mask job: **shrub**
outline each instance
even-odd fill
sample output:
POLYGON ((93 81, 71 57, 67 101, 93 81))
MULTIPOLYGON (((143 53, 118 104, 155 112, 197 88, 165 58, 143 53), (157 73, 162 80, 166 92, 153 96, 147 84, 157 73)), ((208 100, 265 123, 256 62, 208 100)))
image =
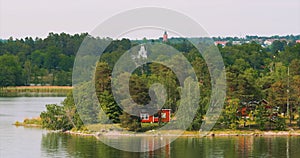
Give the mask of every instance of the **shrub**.
POLYGON ((129 113, 124 112, 123 113, 120 117, 121 125, 121 127, 126 128, 130 131, 133 131, 137 132, 141 131, 141 122, 139 117, 138 116, 134 116, 127 114, 129 113))

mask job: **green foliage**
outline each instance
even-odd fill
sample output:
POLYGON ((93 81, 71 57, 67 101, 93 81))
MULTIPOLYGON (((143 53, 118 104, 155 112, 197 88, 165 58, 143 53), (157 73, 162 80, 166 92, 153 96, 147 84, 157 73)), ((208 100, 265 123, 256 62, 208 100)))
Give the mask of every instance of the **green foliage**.
POLYGON ((180 128, 181 129, 194 130, 192 129, 200 128, 200 122, 202 122, 201 114, 200 116, 198 116, 194 117, 194 114, 200 114, 196 112, 198 108, 199 102, 199 97, 195 96, 195 95, 199 94, 199 92, 197 88, 198 84, 197 86, 198 83, 194 81, 191 77, 188 77, 184 82, 184 87, 182 87, 182 96, 180 102, 177 103, 181 106, 186 106, 184 107, 180 107, 181 109, 185 109, 180 111, 178 109, 177 114, 179 117, 178 116, 178 121, 177 121, 180 128), (193 122, 191 125, 188 123, 192 121, 193 122))
POLYGON ((121 127, 128 129, 129 131, 133 131, 138 132, 141 130, 141 122, 139 117, 130 115, 128 113, 124 112, 123 113, 120 117, 121 125, 121 127))
POLYGON ((41 118, 33 118, 29 119, 27 118, 25 119, 24 119, 23 123, 29 125, 42 125, 42 123, 41 118))
POLYGON ((75 100, 77 110, 79 115, 80 115, 82 121, 86 124, 91 124, 98 123, 100 122, 99 117, 100 110, 99 109, 99 102, 97 102, 97 99, 93 92, 90 91, 94 83, 88 82, 85 83, 75 88, 79 88, 73 92, 77 92, 73 94, 75 100))
POLYGON ((111 69, 110 69, 108 64, 105 62, 98 62, 96 67, 95 78, 95 87, 98 94, 97 95, 105 91, 111 91, 111 87, 110 83, 111 81, 110 77, 111 73, 111 69))
POLYGON ((147 82, 146 78, 140 77, 136 75, 132 75, 129 81, 129 90, 131 97, 137 104, 141 105, 145 105, 149 103, 150 99, 149 94, 148 96, 148 91, 147 82))
POLYGON ((160 125, 156 123, 145 123, 141 124, 141 132, 145 132, 150 130, 154 130, 159 128, 163 125, 160 125))
POLYGON ((256 124, 257 124, 259 129, 261 130, 265 130, 266 128, 266 123, 270 121, 269 118, 271 114, 269 110, 266 108, 265 107, 262 103, 261 105, 258 105, 258 106, 254 112, 255 119, 254 119, 256 124))
POLYGON ((83 123, 77 111, 77 109, 75 105, 72 92, 70 93, 69 93, 65 100, 62 103, 64 109, 63 109, 65 112, 65 114, 69 122, 69 124, 71 124, 73 129, 81 129, 81 128, 83 125, 83 123))
POLYGON ((275 40, 272 44, 271 49, 273 53, 277 53, 279 51, 283 51, 285 47, 287 44, 287 43, 288 42, 284 41, 275 40))
POLYGON ((285 118, 282 118, 279 114, 278 108, 275 107, 277 106, 271 106, 268 104, 261 102, 262 103, 258 104, 257 105, 254 112, 254 120, 256 124, 260 130, 267 130, 265 129, 272 130, 272 129, 279 130, 285 130, 286 128, 285 118))
POLYGON ((220 122, 223 122, 227 128, 233 129, 237 129, 239 124, 240 117, 239 117, 237 112, 239 107, 239 99, 230 99, 229 101, 228 99, 225 105, 225 108, 222 115, 222 121, 220 122))
MULTIPOLYGON (((167 95, 166 102, 163 108, 169 108, 173 111, 175 112, 177 108, 177 103, 180 98, 179 91, 179 82, 174 72, 169 68, 161 64, 155 63, 153 63, 149 65, 151 73, 152 74, 145 79, 143 80, 148 80, 148 86, 154 83, 159 83, 163 85, 165 87, 167 95)), ((164 58, 161 56, 159 56, 159 58, 164 58)))
POLYGON ((76 109, 72 95, 72 93, 70 93, 67 98, 62 102, 63 106, 58 105, 54 104, 50 104, 46 105, 46 111, 42 112, 40 115, 40 117, 42 121, 42 127, 53 130, 64 130, 62 131, 73 129, 71 128, 80 129, 83 125, 83 123, 80 118, 76 110, 76 109))
POLYGON ((119 123, 120 121, 119 117, 122 113, 121 109, 115 101, 113 96, 108 91, 104 91, 104 92, 100 94, 99 99, 100 105, 102 109, 105 113, 108 118, 114 123, 119 123))
POLYGON ((22 72, 21 65, 20 65, 18 57, 9 54, 5 54, 1 56, 0 57, 0 87, 15 86, 23 85, 24 83, 22 76, 22 72))
POLYGON ((44 39, 36 38, 34 41, 31 37, 23 39, 10 39, 6 41, 0 41, 0 76, 3 76, 3 79, 0 78, 0 86, 13 86, 35 84, 39 84, 43 85, 47 84, 54 85, 71 85, 71 73, 73 66, 74 58, 79 47, 84 38, 88 35, 86 34, 76 34, 72 36, 65 33, 57 34, 53 33, 49 33, 48 37, 44 39))
POLYGON ((106 62, 98 62, 96 67, 95 78, 95 86, 98 99, 102 110, 99 113, 99 121, 102 123, 119 123, 120 121, 119 116, 122 114, 121 109, 115 101, 111 91, 111 70, 106 62))
MULTIPOLYGON (((300 117, 299 117, 298 116, 297 123, 298 127, 300 127, 300 117)), ((298 107, 298 115, 300 116, 300 111, 300 107, 298 107)))
POLYGON ((64 109, 63 107, 55 104, 50 104, 46 105, 46 111, 42 112, 40 116, 42 120, 42 126, 45 128, 53 130, 68 130, 72 128, 70 124, 68 123, 68 119, 65 114, 64 109))
MULTIPOLYGON (((280 107, 280 113, 286 113, 288 98, 293 116, 299 110, 295 108, 300 104, 300 44, 295 44, 295 40, 299 39, 299 36, 286 36, 286 40, 292 40, 288 43, 281 40, 275 40, 270 47, 264 47, 254 41, 279 37, 267 37, 247 36, 245 40, 233 37, 222 38, 218 37, 213 40, 226 40, 231 42, 224 47, 218 47, 223 58, 226 67, 227 89, 227 102, 221 119, 227 127, 234 129, 238 127, 239 119, 236 114, 239 101, 244 102, 266 99, 271 107, 280 107), (244 44, 234 45, 233 41, 240 41, 244 44), (246 43, 247 39, 253 42, 246 43)), ((47 85, 71 85, 73 63, 77 51, 81 43, 87 34, 74 35, 50 33, 45 39, 35 38, 15 39, 11 38, 5 41, 0 41, 0 87, 36 84, 47 85)), ((100 61, 96 66, 95 83, 83 83, 81 89, 90 88, 95 85, 97 96, 101 106, 107 116, 115 123, 121 121, 127 127, 134 131, 134 127, 140 128, 140 123, 137 118, 124 114, 120 116, 122 112, 114 100, 111 90, 111 73, 115 64, 122 55, 133 46, 147 41, 140 40, 130 41, 129 39, 115 40, 111 42, 102 55, 100 61), (126 123, 126 119, 131 120, 126 123)), ((130 75, 130 94, 134 101, 141 105, 146 105, 151 99, 148 91, 150 86, 155 83, 160 83, 165 87, 167 96, 163 108, 169 108, 176 114, 180 100, 186 102, 191 100, 181 100, 180 92, 182 88, 176 75, 170 68, 158 63, 149 63, 137 68, 132 74, 122 74, 118 80, 122 83, 124 78, 130 75)), ((97 123, 103 121, 107 123, 107 120, 102 120, 103 116, 98 110, 99 106, 91 100, 87 100, 92 94, 78 93, 78 103, 87 103, 81 104, 75 109, 74 104, 69 100, 61 106, 55 105, 47 105, 47 111, 43 113, 45 127, 55 129, 79 128, 81 125, 77 115, 79 111, 85 123, 97 123)), ((172 38, 166 43, 183 53, 193 67, 197 76, 200 88, 200 101, 196 116, 191 126, 186 128, 192 130, 199 129, 208 107, 211 93, 211 86, 210 73, 206 63, 197 50, 189 41, 181 38, 172 38)), ((266 122, 270 122, 270 113, 264 108, 260 106, 255 111, 254 118, 257 125, 262 129, 266 128, 266 122)), ((155 57, 160 60, 165 59, 169 62, 182 60, 177 56, 169 58, 168 54, 161 53, 157 54, 153 51, 155 57)), ((277 117, 272 124, 277 129, 283 129, 285 124, 282 118, 277 117)), ((125 87, 119 87, 120 102, 129 102, 122 93, 125 87)), ((204 42, 200 42, 197 46, 204 50, 210 46, 204 42)), ((84 63, 82 68, 78 70, 83 72, 91 66, 84 63)), ((93 44, 97 43, 100 39, 89 37, 93 44)), ((83 60, 89 61, 90 56, 86 56, 83 60)), ((94 52, 94 47, 89 47, 89 51, 94 52)), ((171 68, 177 68, 176 62, 171 68)), ((131 109, 140 108, 131 106, 131 109)), ((153 43, 160 40, 152 40, 153 43)))
POLYGON ((276 131, 277 130, 282 130, 280 131, 286 130, 286 126, 285 119, 280 117, 276 117, 274 121, 276 131))

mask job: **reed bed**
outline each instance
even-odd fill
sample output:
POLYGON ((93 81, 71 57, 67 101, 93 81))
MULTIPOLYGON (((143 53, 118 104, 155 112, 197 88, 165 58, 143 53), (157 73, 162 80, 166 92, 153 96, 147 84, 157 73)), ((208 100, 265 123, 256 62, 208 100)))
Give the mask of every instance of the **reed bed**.
POLYGON ((8 87, 0 88, 0 96, 5 97, 25 96, 28 97, 33 96, 31 97, 40 96, 66 96, 72 89, 72 87, 70 86, 19 86, 17 87, 8 87))

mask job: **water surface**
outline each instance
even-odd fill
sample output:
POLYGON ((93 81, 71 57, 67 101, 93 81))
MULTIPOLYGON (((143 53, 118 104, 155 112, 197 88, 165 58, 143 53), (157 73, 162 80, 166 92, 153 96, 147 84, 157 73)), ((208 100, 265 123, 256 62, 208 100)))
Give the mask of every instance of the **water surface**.
POLYGON ((41 157, 41 144, 42 136, 48 132, 37 128, 31 128, 17 127, 11 124, 17 121, 22 121, 26 118, 30 118, 39 116, 40 112, 45 110, 45 104, 59 103, 63 101, 64 97, 0 97, 0 158, 13 157, 41 157))
MULTIPOLYGON (((180 158, 221 157, 236 158, 245 157, 283 157, 297 158, 300 154, 300 137, 254 137, 250 136, 228 137, 184 138, 180 138, 168 145, 155 151, 140 153, 127 152, 112 148, 104 144, 100 141, 93 137, 74 136, 65 134, 54 133, 36 128, 32 128, 16 127, 11 124, 17 121, 21 121, 25 118, 37 117, 41 111, 45 110, 45 104, 55 103, 59 103, 65 98, 53 97, 21 97, 19 98, 0 98, 0 158, 11 158, 28 157, 32 158, 39 157, 56 157, 60 158, 69 157, 84 158, 88 157, 109 158, 170 158, 180 158)), ((147 137, 140 141, 143 148, 153 148, 153 140, 158 138, 147 137)), ((169 141, 167 137, 161 139, 165 141, 169 141)))

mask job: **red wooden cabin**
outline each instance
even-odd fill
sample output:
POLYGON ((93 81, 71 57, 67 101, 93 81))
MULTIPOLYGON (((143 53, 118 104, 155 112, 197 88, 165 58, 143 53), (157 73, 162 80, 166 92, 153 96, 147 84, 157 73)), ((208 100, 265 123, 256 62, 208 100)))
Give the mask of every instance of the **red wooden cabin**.
POLYGON ((264 99, 263 100, 259 102, 257 101, 252 101, 250 102, 246 105, 245 105, 239 109, 238 110, 238 114, 239 112, 242 117, 247 117, 249 116, 249 112, 252 111, 254 111, 257 107, 258 106, 263 106, 267 109, 271 109, 272 108, 269 104, 269 102, 264 99), (261 104, 263 105, 260 105, 261 104))
POLYGON ((159 121, 159 115, 161 119, 161 122, 170 122, 171 118, 171 109, 163 109, 158 111, 157 115, 149 115, 149 113, 145 112, 141 112, 140 114, 141 122, 144 123, 158 123, 159 121))

